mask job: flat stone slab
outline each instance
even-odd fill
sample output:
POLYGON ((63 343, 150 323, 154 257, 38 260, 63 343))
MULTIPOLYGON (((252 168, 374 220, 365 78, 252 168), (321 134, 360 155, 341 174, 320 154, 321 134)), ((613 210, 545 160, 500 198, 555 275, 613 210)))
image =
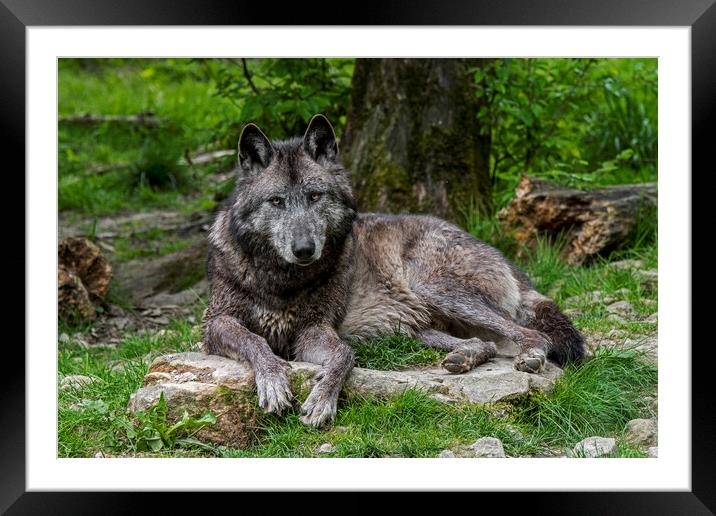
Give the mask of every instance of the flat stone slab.
MULTIPOLYGON (((129 398, 129 412, 144 410, 155 404, 163 392, 170 417, 180 417, 185 409, 192 416, 199 417, 209 409, 217 416, 217 423, 209 430, 199 432, 198 438, 221 444, 244 446, 252 440, 260 410, 254 402, 255 392, 253 371, 247 363, 199 352, 185 352, 156 357, 144 379, 144 386, 129 398)), ((449 403, 491 403, 520 397, 535 389, 550 391, 562 370, 549 362, 543 373, 536 375, 514 370, 512 357, 499 356, 465 374, 452 374, 439 367, 398 371, 382 371, 360 368, 353 369, 344 387, 344 395, 383 398, 400 394, 410 388, 423 390, 434 399, 449 403)), ((291 362, 290 380, 295 389, 296 383, 312 386, 320 365, 302 362, 291 362)))

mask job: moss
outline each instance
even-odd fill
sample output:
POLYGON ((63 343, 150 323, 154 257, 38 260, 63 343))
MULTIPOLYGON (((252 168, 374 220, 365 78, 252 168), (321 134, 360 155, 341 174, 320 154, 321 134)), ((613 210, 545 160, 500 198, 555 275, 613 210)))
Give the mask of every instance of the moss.
POLYGON ((395 163, 386 160, 381 162, 377 159, 374 163, 373 173, 367 177, 362 186, 360 199, 363 210, 386 210, 391 212, 412 211, 417 207, 412 194, 410 177, 407 171, 395 163))
POLYGON ((228 405, 234 403, 237 399, 237 395, 236 391, 224 385, 219 385, 215 391, 215 399, 220 401, 228 405))

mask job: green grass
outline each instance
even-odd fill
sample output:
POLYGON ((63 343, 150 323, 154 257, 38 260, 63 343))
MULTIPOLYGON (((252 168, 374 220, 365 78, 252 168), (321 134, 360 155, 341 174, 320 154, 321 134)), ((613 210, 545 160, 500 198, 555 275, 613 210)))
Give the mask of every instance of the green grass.
POLYGON ((359 367, 381 370, 396 370, 414 366, 436 364, 442 360, 446 353, 431 348, 427 348, 420 342, 406 335, 397 332, 366 342, 356 342, 352 343, 356 358, 355 365, 359 367))
POLYGON ((578 366, 569 366, 550 394, 535 393, 517 407, 514 416, 516 422, 528 429, 542 441, 551 446, 560 445, 572 445, 585 437, 612 435, 621 431, 629 420, 637 418, 650 411, 643 398, 653 392, 657 384, 657 368, 643 361, 640 353, 631 349, 598 348, 593 359, 578 366))
POLYGON ((209 192, 202 181, 217 168, 228 166, 230 161, 194 168, 178 165, 178 160, 186 153, 216 141, 216 127, 238 110, 229 100, 216 96, 209 80, 200 73, 197 65, 186 59, 110 60, 64 60, 59 61, 59 115, 136 115, 143 112, 153 112, 166 123, 157 128, 105 123, 92 126, 59 125, 59 176, 58 195, 59 209, 94 215, 103 215, 129 210, 137 211, 182 206, 186 209, 198 209, 211 203, 213 192, 209 192), (119 168, 102 173, 91 172, 94 167, 119 164, 119 168))
POLYGON ((65 457, 92 456, 98 452, 137 451, 127 436, 127 427, 132 424, 125 412, 129 396, 141 387, 143 379, 153 358, 167 352, 193 350, 200 335, 185 321, 176 321, 169 326, 167 335, 161 336, 154 334, 128 336, 117 348, 105 347, 84 348, 72 342, 60 345, 58 356, 59 381, 67 375, 82 375, 94 377, 97 381, 79 388, 59 391, 58 406, 58 454, 65 457))

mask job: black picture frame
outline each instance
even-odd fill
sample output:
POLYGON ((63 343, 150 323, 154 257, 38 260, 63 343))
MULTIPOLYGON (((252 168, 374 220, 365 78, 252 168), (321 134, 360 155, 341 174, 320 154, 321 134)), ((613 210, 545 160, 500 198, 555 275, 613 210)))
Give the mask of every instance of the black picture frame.
MULTIPOLYGON (((714 169, 709 151, 713 145, 709 130, 715 119, 716 95, 716 0, 504 0, 456 1, 422 0, 410 2, 362 0, 341 8, 320 2, 277 6, 268 2, 212 2, 195 0, 111 1, 87 0, 0 0, 0 125, 2 132, 0 147, 4 162, 17 158, 13 170, 25 170, 25 145, 25 28, 33 26, 94 25, 392 25, 629 26, 678 26, 691 27, 692 113, 692 179, 703 178, 714 169)), ((694 339, 682 345, 692 352, 692 488, 691 492, 510 493, 510 508, 564 514, 713 514, 716 510, 714 403, 706 380, 710 366, 707 344, 694 339)), ((16 343, 3 347, 3 364, 13 364, 4 371, 0 399, 0 510, 10 514, 125 513, 147 507, 146 496, 123 493, 25 493, 25 350, 16 343)), ((25 263, 25 230, 16 223, 3 231, 15 251, 7 262, 16 271, 25 263)), ((692 235, 698 235, 699 221, 709 221, 707 188, 692 189, 692 235)), ((184 496, 162 496, 163 509, 168 512, 185 503, 184 496)), ((25 191, 24 175, 15 173, 2 180, 19 182, 14 191, 25 191)), ((692 247, 692 268, 709 259, 709 253, 695 253, 692 247)), ((709 309, 708 303, 698 303, 692 298, 692 317, 709 309)), ((10 211, 6 203, 2 208, 16 219, 21 207, 10 211)), ((480 494, 480 505, 487 509, 489 501, 480 494)), ((17 200, 26 198, 15 194, 17 200)))

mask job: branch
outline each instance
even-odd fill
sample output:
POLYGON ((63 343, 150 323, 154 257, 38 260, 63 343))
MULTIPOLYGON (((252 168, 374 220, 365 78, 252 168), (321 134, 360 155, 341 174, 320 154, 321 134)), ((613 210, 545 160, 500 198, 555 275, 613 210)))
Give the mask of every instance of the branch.
POLYGON ((260 95, 260 91, 257 88, 253 82, 251 78, 251 75, 248 70, 247 63, 245 58, 241 58, 243 70, 244 75, 248 83, 252 90, 256 95, 260 95))

